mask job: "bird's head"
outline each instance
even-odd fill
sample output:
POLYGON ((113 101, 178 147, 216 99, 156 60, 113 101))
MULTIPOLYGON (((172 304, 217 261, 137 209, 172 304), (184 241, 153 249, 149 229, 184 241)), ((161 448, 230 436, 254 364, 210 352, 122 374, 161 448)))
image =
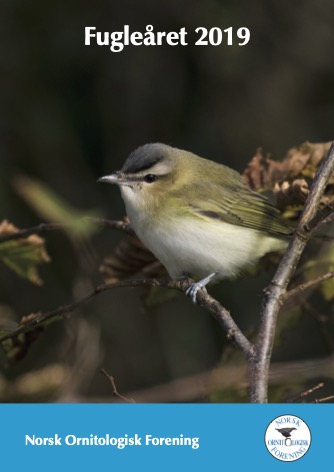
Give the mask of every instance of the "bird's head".
POLYGON ((131 153, 120 170, 100 178, 97 182, 102 182, 115 184, 120 187, 125 202, 129 203, 139 211, 144 211, 152 206, 156 207, 162 199, 166 199, 181 187, 182 185, 191 183, 192 176, 201 172, 198 167, 203 159, 189 152, 185 151, 160 143, 154 143, 141 146, 131 153))

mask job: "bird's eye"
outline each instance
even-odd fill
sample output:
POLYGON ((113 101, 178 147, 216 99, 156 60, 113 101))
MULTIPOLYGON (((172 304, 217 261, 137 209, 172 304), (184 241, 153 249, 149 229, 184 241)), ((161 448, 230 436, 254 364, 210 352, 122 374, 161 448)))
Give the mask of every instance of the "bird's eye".
POLYGON ((153 183, 157 178, 158 177, 154 174, 147 174, 146 176, 145 174, 144 181, 148 183, 153 183))

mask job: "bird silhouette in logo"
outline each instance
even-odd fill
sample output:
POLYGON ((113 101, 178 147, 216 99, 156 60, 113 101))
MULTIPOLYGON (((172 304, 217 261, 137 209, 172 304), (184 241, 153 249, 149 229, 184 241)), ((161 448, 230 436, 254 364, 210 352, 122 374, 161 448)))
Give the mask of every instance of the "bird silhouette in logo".
POLYGON ((298 428, 293 427, 291 428, 276 428, 276 430, 280 432, 285 438, 290 438, 291 436, 292 431, 296 430, 298 428))

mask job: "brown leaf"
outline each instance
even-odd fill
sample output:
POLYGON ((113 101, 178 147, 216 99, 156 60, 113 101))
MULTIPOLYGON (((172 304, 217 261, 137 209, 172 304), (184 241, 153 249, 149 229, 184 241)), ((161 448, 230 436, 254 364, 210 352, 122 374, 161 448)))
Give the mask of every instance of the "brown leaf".
POLYGON ((105 258, 99 270, 104 274, 106 283, 113 283, 139 273, 139 272, 149 277, 155 276, 162 271, 162 267, 159 261, 155 257, 143 244, 137 237, 130 235, 120 242, 112 256, 105 258))
MULTIPOLYGON (((297 147, 293 148, 288 151, 286 156, 281 160, 277 161, 271 160, 268 154, 265 158, 260 147, 253 158, 247 166, 243 174, 246 181, 251 188, 257 191, 273 189, 276 184, 283 181, 292 181, 298 179, 313 178, 320 163, 327 153, 331 143, 318 143, 314 144, 307 142, 297 147)), ((334 175, 330 181, 330 183, 334 183, 334 175)))
POLYGON ((254 190, 258 190, 264 187, 265 167, 265 163, 262 148, 258 148, 255 155, 248 164, 243 173, 244 179, 250 188, 254 190))
POLYGON ((290 206, 296 206, 303 205, 305 202, 309 192, 309 185, 305 179, 297 179, 291 182, 286 180, 280 183, 276 183, 274 188, 274 192, 276 197, 276 203, 278 207, 283 210, 290 206))
MULTIPOLYGON (((260 147, 253 158, 247 166, 243 175, 246 182, 253 190, 260 192, 271 190, 275 194, 277 207, 284 213, 284 217, 291 219, 297 219, 309 192, 309 186, 318 168, 329 149, 331 143, 318 143, 314 144, 307 142, 297 147, 291 148, 283 159, 279 161, 272 160, 268 155, 265 157, 260 147)), ((325 194, 322 200, 322 204, 327 204, 334 201, 334 173, 327 186, 325 194)))

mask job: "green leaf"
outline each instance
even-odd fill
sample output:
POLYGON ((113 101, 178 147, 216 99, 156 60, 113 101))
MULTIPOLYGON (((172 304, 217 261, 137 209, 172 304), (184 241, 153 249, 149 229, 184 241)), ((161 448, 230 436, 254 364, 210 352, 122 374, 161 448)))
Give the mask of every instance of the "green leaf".
POLYGON ((74 208, 64 200, 46 185, 42 183, 25 176, 16 176, 14 184, 17 191, 40 216, 48 221, 59 223, 64 225, 64 229, 72 238, 84 237, 88 237, 99 229, 97 225, 87 217, 97 217, 101 216, 99 212, 94 210, 88 211, 84 211, 74 208))
POLYGON ((40 336, 44 331, 47 326, 63 318, 61 315, 47 318, 41 321, 42 312, 36 312, 22 317, 19 323, 16 323, 11 321, 5 320, 5 323, 0 321, 0 338, 11 333, 11 337, 0 342, 0 347, 5 353, 8 364, 12 365, 26 356, 31 346, 40 336), (35 322, 35 324, 28 326, 26 332, 19 332, 20 328, 32 322, 35 322))
MULTIPOLYGON (((35 284, 40 285, 42 284, 37 268, 38 265, 44 263, 49 262, 50 259, 45 248, 44 239, 36 235, 30 235, 29 237, 21 239, 4 241, 0 245, 0 261, 12 269, 17 274, 35 284)), ((17 228, 6 220, 3 220, 0 225, 0 235, 6 235, 17 232, 19 228, 17 228)))
POLYGON ((22 333, 15 337, 6 340, 1 343, 1 347, 5 353, 8 364, 12 365, 18 361, 25 357, 32 343, 37 340, 41 333, 43 332, 44 328, 40 326, 41 327, 35 327, 34 330, 24 333, 22 333))

